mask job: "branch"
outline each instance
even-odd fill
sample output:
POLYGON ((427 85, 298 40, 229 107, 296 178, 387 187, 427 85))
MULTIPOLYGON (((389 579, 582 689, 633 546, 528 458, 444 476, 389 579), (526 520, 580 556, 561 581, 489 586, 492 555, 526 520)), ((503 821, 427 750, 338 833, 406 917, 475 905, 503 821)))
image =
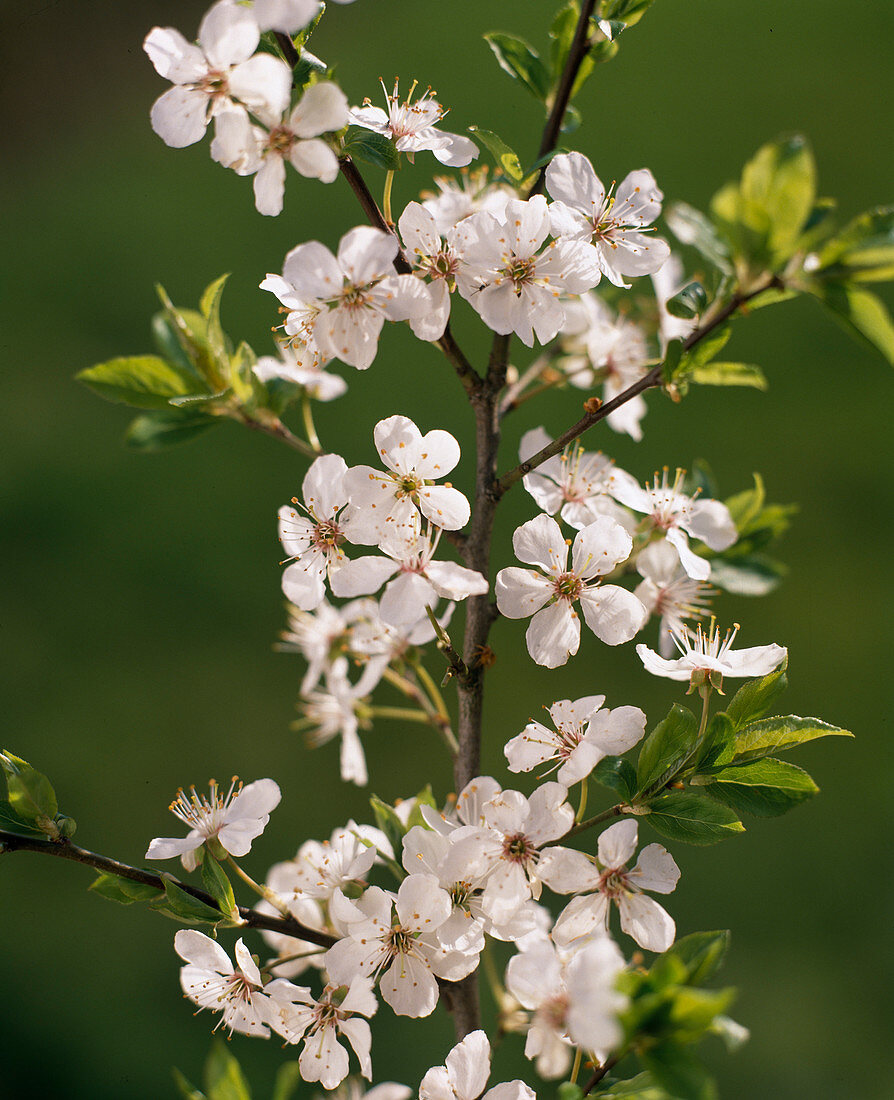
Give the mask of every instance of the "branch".
POLYGON ((621 1059, 621 1054, 609 1059, 603 1064, 597 1068, 583 1089, 583 1095, 587 1096, 593 1089, 621 1059))
MULTIPOLYGON (((555 148, 574 85, 580 66, 593 44, 589 34, 591 17, 596 5, 596 0, 584 0, 575 32, 542 137, 537 159, 541 159, 555 148)), ((543 167, 529 192, 528 198, 542 192, 545 182, 545 167, 543 167)))
POLYGON ((287 34, 278 31, 274 33, 274 37, 281 50, 287 63, 293 70, 298 64, 300 60, 300 55, 293 42, 291 37, 287 34))
MULTIPOLYGON (((53 841, 26 837, 0 830, 0 854, 17 851, 29 851, 57 857, 89 866, 99 871, 152 887, 164 894, 166 881, 159 875, 80 848, 67 840, 53 841)), ((336 942, 336 937, 304 925, 293 918, 278 917, 240 906, 238 912, 246 927, 280 933, 328 948, 336 942)), ((176 886, 213 909, 218 908, 216 900, 209 894, 202 890, 178 881, 176 886)))
POLYGON ((268 423, 264 421, 255 419, 247 415, 239 416, 239 421, 251 429, 255 430, 281 441, 309 458, 315 458, 325 453, 322 448, 315 448, 295 435, 277 418, 268 423))
MULTIPOLYGON (((530 458, 499 478, 492 490, 497 500, 513 485, 550 458, 558 454, 568 445, 589 429, 643 391, 661 385, 663 364, 658 364, 639 380, 611 400, 588 410, 584 416, 553 441, 530 458)), ((689 336, 683 344, 684 353, 689 351, 703 339, 726 321, 747 302, 768 290, 782 285, 775 274, 769 281, 744 294, 738 292, 732 296, 728 303, 689 336)), ((586 408, 594 399, 584 404, 586 408)))

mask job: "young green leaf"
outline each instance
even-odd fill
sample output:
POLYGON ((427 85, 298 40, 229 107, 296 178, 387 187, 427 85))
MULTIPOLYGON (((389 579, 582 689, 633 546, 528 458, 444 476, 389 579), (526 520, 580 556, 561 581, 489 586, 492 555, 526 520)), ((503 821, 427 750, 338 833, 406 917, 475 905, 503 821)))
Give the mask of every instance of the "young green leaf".
POLYGON ((217 925, 224 919, 218 909, 213 908, 186 891, 167 876, 163 875, 165 894, 150 902, 150 908, 181 923, 192 925, 217 925))
POLYGON ((221 1041, 215 1041, 205 1065, 204 1084, 208 1100, 251 1100, 251 1090, 236 1058, 221 1041))
POLYGON ((172 1073, 175 1085, 182 1100, 207 1100, 204 1093, 194 1087, 180 1070, 174 1067, 172 1073))
POLYGON ((719 234, 716 228, 709 218, 698 210, 684 203, 674 203, 665 210, 664 217, 671 230, 680 242, 697 250, 700 255, 725 274, 732 274, 733 269, 730 259, 729 244, 719 234))
POLYGON ((488 130, 471 125, 468 130, 475 138, 483 144, 493 158, 496 164, 507 177, 517 183, 525 177, 517 154, 496 134, 488 130))
POLYGON ((738 731, 732 744, 720 758, 719 763, 743 763, 761 758, 822 737, 831 736, 854 737, 851 732, 815 718, 806 718, 791 715, 767 718, 753 723, 738 731))
POLYGON ((687 972, 686 984, 697 986, 702 984, 719 969, 729 948, 730 934, 728 930, 718 930, 693 933, 677 941, 664 955, 676 958, 683 963, 687 972))
POLYGON ((0 799, 0 830, 14 833, 20 836, 46 839, 47 834, 41 829, 36 827, 17 814, 8 801, 0 799))
POLYGON ((301 1080, 299 1063, 295 1062, 286 1062, 279 1069, 276 1076, 271 1100, 291 1100, 301 1080))
POLYGON ((818 792, 818 788, 810 776, 802 769, 787 762, 768 757, 751 763, 727 768, 713 773, 711 782, 705 786, 705 793, 740 814, 750 814, 761 817, 779 816, 810 798, 818 792))
POLYGON ((395 852, 400 853, 402 846, 405 829, 403 823, 393 808, 375 795, 370 798, 370 804, 376 819, 376 824, 384 833, 395 852))
POLYGON ((45 835, 58 836, 58 831, 52 823, 59 810, 54 789, 46 776, 39 772, 23 759, 5 750, 0 756, 0 764, 6 780, 9 804, 14 815, 19 819, 38 828, 45 835))
POLYGON ((668 1100, 668 1094, 655 1080, 651 1074, 644 1072, 626 1080, 613 1081, 604 1089, 593 1095, 598 1096, 598 1100, 668 1100))
POLYGON ((87 889, 106 899, 124 905, 130 905, 136 902, 147 901, 160 898, 162 894, 158 888, 147 884, 135 882, 110 873, 101 873, 87 889))
POLYGON ((666 1091, 668 1096, 688 1100, 717 1100, 718 1095, 716 1085, 701 1062, 688 1049, 671 1041, 666 1041, 652 1047, 641 1055, 641 1062, 666 1091))
POLYGON ((888 280, 894 277, 894 207, 888 206, 870 210, 853 219, 841 232, 825 242, 818 252, 817 259, 820 270, 841 280, 868 281, 888 280))
POLYGON ((775 700, 787 688, 787 678, 785 668, 769 674, 762 678, 748 681, 742 685, 728 705, 725 712, 736 730, 764 716, 775 700))
POLYGON ((195 437, 211 426, 222 422, 222 418, 208 415, 201 412, 185 410, 182 412, 171 410, 152 412, 134 419, 129 426, 125 435, 125 445, 137 451, 154 452, 195 437))
POLYGON ((400 169, 400 154, 392 141, 384 135, 352 125, 347 131, 342 153, 357 161, 389 171, 400 169))
POLYGON ((878 352, 894 366, 894 322, 883 302, 875 295, 857 286, 830 282, 817 283, 810 286, 810 291, 831 313, 834 319, 860 343, 878 352))
POLYGON ((164 408, 171 398, 195 392, 196 382, 194 375, 156 356, 133 356, 113 359, 78 372, 75 377, 100 396, 111 402, 127 404, 132 407, 150 409, 164 408))
POLYGON ((220 373, 225 374, 228 361, 227 339, 222 328, 220 318, 220 304, 225 285, 229 277, 228 273, 221 276, 209 285, 204 291, 200 300, 200 311, 205 321, 208 347, 220 373))
POLYGON ((697 384, 719 386, 743 386, 763 390, 768 390, 768 382, 761 368, 757 365, 737 362, 723 362, 716 360, 706 365, 694 367, 689 374, 690 381, 697 384))
POLYGON ((698 735, 698 723, 691 711, 675 703, 667 717, 652 730, 643 742, 638 759, 636 779, 638 790, 643 792, 653 789, 659 789, 676 774, 682 764, 694 749, 698 735))
POLYGON ((698 795, 686 792, 672 792, 651 800, 649 804, 650 813, 644 819, 662 836, 668 839, 696 845, 707 845, 744 831, 744 827, 733 812, 722 806, 698 795))
POLYGON ((637 779, 636 772, 630 763, 618 756, 607 756, 598 762, 591 774, 591 778, 602 785, 617 792, 624 801, 628 801, 632 799, 637 789, 637 779))
POLYGON ((741 193, 745 204, 752 204, 766 214, 768 225, 767 243, 774 266, 788 260, 813 209, 816 193, 815 179, 816 175, 814 159, 805 139, 799 135, 764 145, 744 167, 741 183, 741 193))
POLYGON ((763 555, 748 555, 728 560, 721 558, 711 559, 711 583, 723 590, 736 595, 759 596, 768 594, 776 588, 787 573, 787 567, 763 555))
POLYGON ((540 103, 545 103, 550 93, 551 83, 549 72, 537 53, 521 38, 500 32, 491 32, 483 36, 493 52, 501 68, 514 79, 519 81, 540 103))
POLYGON ((225 872, 219 862, 206 850, 201 870, 203 884, 208 893, 217 901, 221 913, 230 918, 238 920, 239 918, 232 886, 225 872))
POLYGON ((672 316, 685 319, 691 319, 701 315, 708 303, 707 294, 701 284, 697 282, 691 282, 666 301, 665 307, 672 316))

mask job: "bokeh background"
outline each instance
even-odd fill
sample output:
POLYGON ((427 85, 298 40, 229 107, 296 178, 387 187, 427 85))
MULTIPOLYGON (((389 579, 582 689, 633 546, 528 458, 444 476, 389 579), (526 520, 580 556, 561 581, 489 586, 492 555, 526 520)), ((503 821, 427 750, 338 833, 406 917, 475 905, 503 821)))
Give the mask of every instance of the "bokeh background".
MULTIPOLYGON (((151 133, 147 111, 165 85, 139 47, 152 24, 174 24, 191 37, 205 6, 192 0, 5 0, 0 46, 5 144, 0 192, 5 250, 2 280, 2 741, 54 778, 63 808, 78 820, 81 844, 138 864, 149 839, 175 826, 165 807, 178 785, 224 776, 277 777, 285 798, 247 863, 258 875, 308 837, 322 837, 351 814, 368 821, 367 793, 339 784, 334 745, 310 755, 289 728, 301 662, 271 649, 283 622, 274 512, 299 489, 304 462, 273 442, 225 424, 183 448, 144 458, 121 446, 128 411, 105 404, 71 379, 82 366, 147 350, 156 279, 186 306, 222 271, 234 272, 223 303, 227 331, 266 352, 274 304, 256 285, 297 242, 316 237, 330 245, 361 218, 346 187, 291 180, 282 217, 265 220, 253 210, 250 183, 214 165, 205 145, 172 151, 151 133)), ((734 943, 722 978, 742 990, 733 1014, 753 1031, 751 1042, 735 1057, 704 1043, 725 1099, 890 1097, 890 816, 891 376, 884 362, 850 342, 811 302, 766 309, 736 326, 730 357, 765 365, 771 392, 697 390, 678 408, 653 393, 642 444, 599 430, 589 439, 639 476, 706 456, 726 494, 745 488, 759 469, 772 498, 802 506, 782 554, 793 570, 776 595, 760 601, 724 599, 720 616, 744 622, 743 645, 777 641, 791 647, 789 712, 815 714, 855 730, 857 740, 820 742, 791 756, 815 775, 823 794, 783 819, 750 822, 746 835, 709 849, 673 847, 684 877, 669 905, 680 931, 731 927, 734 943)), ((845 6, 826 0, 742 4, 736 0, 659 0, 581 95, 584 122, 574 140, 608 180, 648 164, 667 195, 701 206, 762 142, 784 132, 805 131, 817 152, 822 193, 838 197, 843 219, 891 197, 889 0, 845 6)), ((0 859, 0 1096, 154 1100, 174 1095, 170 1066, 199 1079, 212 1024, 179 998, 172 925, 140 908, 121 909, 84 892, 92 877, 84 868, 20 854, 0 859)), ((480 34, 504 28, 543 46, 554 2, 364 0, 332 10, 314 40, 314 51, 333 63, 352 102, 378 95, 377 78, 417 78, 436 87, 456 130, 474 122, 499 132, 530 161, 542 127, 533 102, 498 69, 480 34)), ((488 684, 486 768, 504 778, 501 747, 544 702, 600 690, 613 705, 636 701, 657 721, 677 696, 673 685, 646 677, 630 646, 611 651, 587 637, 577 658, 553 674, 529 662, 520 624, 498 623, 493 636, 499 659, 488 684)), ((460 386, 439 354, 392 325, 373 369, 348 375, 350 395, 319 410, 322 438, 351 462, 369 461, 372 423, 396 410, 471 442, 460 386)), ((437 740, 413 726, 383 723, 368 739, 372 790, 389 800, 431 781, 441 795, 451 786, 437 740)), ((385 1007, 375 1022, 375 1078, 413 1083, 450 1048, 447 1016, 399 1026, 385 1007)), ((555 433, 578 414, 580 394, 573 390, 526 407, 509 422, 503 465, 511 465, 520 432, 541 423, 555 433)), ((263 1098, 283 1057, 276 1044, 236 1039, 232 1045, 263 1098)), ((510 531, 534 509, 520 489, 508 499, 495 536, 499 564, 508 564, 510 531)), ((398 208, 427 184, 434 163, 422 154, 395 182, 398 208)), ((526 1072, 517 1039, 499 1051, 498 1069, 526 1072)), ((469 318, 457 325, 475 356, 485 345, 469 318)), ((454 483, 471 488, 468 456, 454 483)))

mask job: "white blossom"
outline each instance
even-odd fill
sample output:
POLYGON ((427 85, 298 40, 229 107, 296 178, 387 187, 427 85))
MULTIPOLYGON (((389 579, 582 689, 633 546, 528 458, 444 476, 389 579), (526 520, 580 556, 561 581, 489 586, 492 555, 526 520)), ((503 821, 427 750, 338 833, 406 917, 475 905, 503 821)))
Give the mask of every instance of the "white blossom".
POLYGON ((615 195, 607 192, 588 159, 578 152, 555 156, 546 170, 546 186, 554 201, 550 207, 553 235, 579 241, 591 242, 599 269, 615 285, 625 287, 624 276, 646 275, 658 270, 670 254, 668 244, 645 229, 660 214, 663 195, 648 169, 634 170, 622 181, 615 195))
POLYGON ((384 639, 388 628, 379 620, 376 600, 358 599, 336 608, 324 601, 310 613, 294 607, 289 607, 289 630, 282 634, 281 650, 301 652, 308 666, 300 687, 301 695, 308 695, 331 670, 334 661, 343 656, 365 666, 363 677, 364 690, 371 690, 379 680, 381 671, 389 662, 390 648, 384 639), (377 667, 378 673, 369 672, 372 667, 377 667))
POLYGON ((426 341, 435 341, 441 338, 448 323, 450 311, 450 295, 455 290, 463 237, 462 232, 453 226, 445 231, 445 241, 437 228, 433 215, 419 203, 410 202, 398 219, 398 227, 407 257, 417 277, 428 280, 427 285, 431 301, 430 310, 426 313, 411 319, 410 324, 415 336, 426 341))
POLYGON ((157 838, 152 840, 144 858, 167 859, 179 856, 186 870, 194 870, 198 864, 197 849, 212 840, 231 855, 242 857, 250 851, 252 842, 261 834, 269 821, 269 815, 282 799, 280 789, 273 779, 261 779, 244 786, 234 777, 227 792, 223 794, 215 779, 209 782, 209 796, 199 795, 193 786, 188 793, 181 788, 168 809, 191 829, 185 838, 157 838))
POLYGON ((561 295, 582 293, 596 284, 600 275, 589 246, 573 241, 552 241, 541 249, 550 231, 550 219, 545 198, 540 194, 528 200, 509 199, 502 220, 486 212, 474 214, 462 221, 459 227, 464 237, 457 287, 490 328, 501 334, 515 333, 529 348, 537 338, 542 344, 554 338, 566 318, 561 295))
MULTIPOLYGON (((622 316, 616 316, 596 294, 588 293, 566 303, 566 321, 563 327, 563 345, 571 354, 562 362, 572 384, 580 388, 591 389, 599 378, 603 380, 603 401, 608 403, 647 375, 649 354, 644 333, 640 327, 622 316)), ((637 394, 606 416, 609 427, 638 441, 642 438, 641 422, 648 408, 642 394, 637 394)))
POLYGON ((301 244, 287 254, 282 276, 268 274, 260 288, 271 291, 290 310, 285 323, 285 332, 306 342, 311 339, 324 357, 339 360, 359 369, 367 369, 375 358, 379 336, 385 320, 398 321, 420 316, 430 308, 429 294, 423 283, 413 275, 396 275, 393 263, 399 248, 396 236, 368 226, 359 226, 341 237, 337 257, 318 240, 301 244))
POLYGON ((671 635, 685 631, 687 619, 700 617, 708 605, 707 601, 713 590, 710 585, 690 577, 682 567, 678 552, 665 539, 648 544, 636 558, 637 571, 645 578, 634 591, 651 615, 659 616, 659 652, 665 659, 673 655, 674 645, 671 635))
POLYGON ((324 402, 332 401, 346 392, 347 384, 343 378, 324 369, 326 365, 320 353, 315 350, 312 344, 298 342, 279 344, 280 356, 261 356, 251 370, 258 379, 265 383, 275 379, 282 379, 302 387, 311 398, 324 402))
MULTIPOLYGON (((576 442, 567 446, 560 455, 556 455, 539 464, 533 472, 524 476, 523 485, 544 512, 550 515, 560 514, 562 519, 570 526, 580 530, 602 515, 608 516, 632 534, 636 525, 629 512, 610 497, 615 478, 615 467, 613 461, 600 453, 585 452, 581 445, 576 442)), ((522 437, 519 448, 520 461, 526 462, 554 440, 543 428, 539 427, 528 431, 522 437)))
POLYGON ((175 85, 156 101, 151 112, 152 128, 171 147, 184 147, 199 141, 204 134, 209 120, 225 111, 265 110, 281 116, 289 102, 291 87, 291 71, 284 62, 268 54, 254 54, 261 34, 250 10, 232 0, 219 0, 204 16, 198 32, 198 45, 192 45, 174 28, 152 28, 142 45, 159 74, 175 85))
POLYGON ((553 931, 554 942, 567 945, 582 937, 608 930, 611 904, 619 908, 621 928, 644 949, 661 953, 671 946, 675 937, 675 922, 659 904, 643 894, 644 889, 664 894, 674 891, 681 873, 672 857, 661 844, 651 844, 642 850, 638 862, 629 870, 627 866, 636 850, 638 826, 635 819, 626 819, 613 825, 599 836, 597 863, 580 851, 553 847, 543 854, 541 869, 542 880, 556 893, 579 893, 559 916, 553 931))
POLYGON ((354 1078, 350 1078, 331 1094, 331 1100, 410 1100, 413 1090, 407 1086, 391 1082, 385 1082, 367 1090, 354 1078))
POLYGON ((722 688, 722 678, 726 676, 734 678, 761 677, 769 674, 787 658, 787 649, 774 643, 738 650, 732 648, 739 629, 738 624, 721 639, 720 629, 713 625, 706 632, 699 623, 695 631, 685 627, 671 636, 681 655, 675 660, 665 659, 643 644, 637 645, 637 652, 647 670, 653 674, 675 680, 695 682, 700 674, 708 677, 715 687, 722 688))
POLYGON ((424 194, 422 206, 433 217, 436 231, 442 236, 446 236, 449 230, 468 215, 482 211, 489 213, 499 220, 503 218, 507 202, 516 196, 516 192, 504 183, 488 183, 488 166, 482 166, 472 171, 462 170, 459 177, 436 177, 433 181, 439 189, 439 194, 424 194))
POLYGON ((234 1032, 261 1037, 269 1037, 269 1002, 263 990, 262 979, 256 963, 240 938, 236 943, 235 953, 239 968, 235 968, 223 948, 204 934, 192 929, 181 929, 175 934, 174 944, 176 952, 188 964, 181 968, 180 981, 184 994, 201 1008, 223 1013, 217 1026, 223 1026, 234 1032))
POLYGON ((645 608, 633 594, 618 586, 600 583, 600 579, 630 555, 632 544, 630 535, 610 518, 603 516, 579 531, 573 542, 571 569, 567 568, 568 546, 556 521, 544 514, 518 527, 513 537, 513 546, 518 559, 539 568, 535 570, 512 567, 501 570, 496 576, 495 589, 498 608, 508 618, 522 618, 533 615, 526 634, 528 650, 534 661, 547 667, 562 665, 578 650, 580 639, 580 621, 573 605, 579 600, 587 626, 606 644, 615 645, 628 641, 639 631, 647 616, 645 608))
POLYGON ((322 603, 325 593, 324 577, 330 579, 346 560, 341 545, 349 531, 350 519, 340 514, 349 501, 344 479, 348 468, 341 457, 330 454, 321 456, 312 463, 302 483, 303 504, 295 497, 292 502, 295 507, 284 506, 279 512, 279 538, 291 562, 282 575, 282 589, 287 598, 301 610, 312 610, 322 603), (307 516, 299 515, 295 508, 301 508, 307 516))
POLYGON ((529 771, 548 761, 555 761, 556 780, 567 788, 584 779, 605 756, 622 754, 639 742, 644 734, 646 717, 642 710, 633 706, 624 706, 611 710, 602 707, 606 696, 596 695, 574 700, 560 700, 548 708, 554 729, 532 719, 521 733, 506 743, 504 750, 511 772, 529 771))
POLYGON ((457 530, 469 521, 470 508, 467 498, 449 484, 438 486, 435 482, 451 472, 460 460, 460 447, 453 435, 441 429, 430 430, 423 436, 413 421, 404 416, 396 415, 377 422, 374 432, 376 450, 387 469, 383 471, 364 465, 349 468, 345 478, 345 488, 351 500, 352 542, 378 544, 391 533, 413 538, 419 524, 419 513, 440 529, 457 530))
MULTIPOLYGON (((325 949, 313 942, 270 930, 262 930, 261 934, 266 943, 276 952, 276 956, 268 962, 267 968, 274 977, 292 979, 309 968, 321 969, 325 949)), ((289 914, 302 925, 321 931, 326 929, 326 921, 320 903, 314 898, 306 896, 295 889, 291 862, 273 865, 265 880, 265 884, 288 909, 289 914)), ((261 898, 254 905, 256 911, 275 917, 282 916, 282 911, 265 898, 261 898)))
POLYGON ((211 152, 215 160, 243 175, 253 175, 256 210, 265 215, 275 216, 282 212, 287 160, 300 175, 330 183, 336 179, 339 171, 337 158, 331 147, 318 136, 322 134, 340 130, 348 123, 348 104, 343 92, 333 83, 323 81, 309 87, 293 110, 274 115, 258 108, 255 113, 267 129, 252 124, 244 112, 228 110, 219 114, 211 152))
POLYGON ((439 965, 439 946, 432 935, 450 916, 452 905, 448 894, 439 887, 433 875, 413 874, 402 881, 396 897, 377 887, 370 887, 356 903, 348 901, 341 893, 335 893, 330 902, 333 917, 347 927, 348 934, 329 949, 324 961, 331 980, 344 983, 359 975, 379 978, 380 993, 397 1015, 416 1017, 428 1016, 434 1009, 438 998, 437 976, 453 980, 449 969, 445 973, 439 965), (396 909, 396 923, 392 923, 392 909, 396 909))
POLYGON ((572 1046, 578 1046, 593 1052, 602 1061, 623 1038, 617 1015, 626 1005, 628 999, 614 988, 625 963, 616 945, 608 937, 599 937, 577 952, 559 951, 548 941, 511 958, 506 973, 507 988, 523 1007, 532 1013, 526 1040, 525 1055, 535 1060, 538 1073, 547 1080, 565 1076, 570 1065, 572 1046))
POLYGON ((722 551, 730 547, 738 537, 736 526, 726 505, 719 501, 687 496, 681 489, 684 472, 678 468, 673 483, 669 481, 668 470, 665 466, 661 479, 656 472, 653 484, 642 487, 629 475, 617 477, 614 486, 615 497, 628 507, 647 516, 653 528, 663 532, 666 539, 675 549, 686 573, 694 579, 705 581, 710 577, 710 563, 690 550, 688 536, 692 535, 714 551, 722 551))
POLYGON ((380 614, 384 622, 398 626, 417 622, 428 607, 435 606, 439 598, 460 601, 471 595, 482 595, 488 591, 488 581, 479 573, 452 562, 433 560, 441 535, 439 528, 433 535, 430 528, 424 532, 416 531, 400 532, 383 540, 381 548, 386 556, 367 555, 347 563, 332 579, 333 591, 337 596, 350 597, 374 593, 387 581, 380 603, 380 614))
POLYGON ((406 154, 412 164, 416 152, 430 150, 439 162, 451 167, 464 167, 478 156, 478 148, 469 138, 437 129, 437 124, 446 112, 434 98, 430 88, 414 102, 412 98, 416 82, 411 87, 406 101, 400 102, 399 83, 396 79, 393 91, 390 95, 382 82, 382 86, 388 111, 372 106, 370 100, 366 98, 363 107, 351 109, 351 120, 354 124, 381 134, 393 140, 398 151, 406 154))
POLYGON ((344 985, 328 984, 317 999, 307 987, 299 987, 280 978, 272 982, 264 989, 269 999, 270 1024, 290 1045, 305 1041, 298 1059, 302 1080, 309 1082, 319 1081, 326 1090, 333 1089, 342 1082, 349 1072, 349 1054, 338 1038, 347 1039, 359 1062, 361 1073, 369 1080, 372 1076, 370 1027, 364 1018, 374 1015, 378 1007, 371 979, 359 976, 344 985))
POLYGON ((434 1067, 427 1071, 420 1085, 419 1100, 479 1100, 536 1100, 536 1096, 531 1088, 519 1080, 498 1085, 484 1092, 490 1073, 491 1054, 489 1041, 484 1031, 476 1030, 468 1035, 449 1052, 443 1066, 434 1067))
POLYGON ((327 673, 325 690, 314 690, 304 695, 297 706, 303 716, 295 725, 305 730, 305 737, 310 747, 318 747, 336 737, 340 736, 340 771, 342 780, 364 787, 368 780, 365 756, 358 732, 360 724, 358 711, 365 709, 363 702, 370 689, 363 677, 353 686, 347 677, 347 660, 341 656, 335 660, 327 673))
MULTIPOLYGON (((251 6, 251 11, 260 31, 274 30, 286 34, 293 34, 307 25, 316 17, 320 10, 319 0, 254 0, 251 6)), ((336 0, 336 2, 348 2, 348 0, 336 0)))

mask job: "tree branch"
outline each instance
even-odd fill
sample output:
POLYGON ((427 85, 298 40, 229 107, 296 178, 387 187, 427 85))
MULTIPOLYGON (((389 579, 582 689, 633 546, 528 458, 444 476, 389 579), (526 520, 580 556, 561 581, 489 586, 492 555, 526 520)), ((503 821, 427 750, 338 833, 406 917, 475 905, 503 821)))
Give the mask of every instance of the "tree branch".
MULTIPOLYGON (((530 458, 499 478, 494 487, 493 491, 498 499, 513 485, 550 458, 560 453, 566 446, 617 409, 642 392, 661 384, 663 364, 658 364, 639 380, 611 400, 590 410, 578 421, 553 441, 530 458)), ((737 292, 714 316, 709 318, 683 342, 683 351, 687 352, 724 323, 747 302, 768 290, 781 285, 778 277, 774 275, 768 282, 744 294, 737 292)))
MULTIPOLYGON (((64 859, 86 865, 98 871, 110 874, 156 889, 163 894, 165 890, 165 880, 159 875, 80 848, 67 840, 53 841, 26 837, 0 830, 0 854, 17 851, 29 851, 64 859)), ((240 905, 238 912, 248 928, 277 932, 325 947, 333 946, 337 937, 304 925, 295 919, 266 914, 240 905)), ((217 902, 209 893, 188 884, 177 881, 177 887, 212 908, 217 908, 217 902)))
MULTIPOLYGON (((572 91, 580 66, 593 44, 590 35, 590 20, 596 5, 596 0, 584 0, 574 35, 560 80, 555 93, 555 98, 543 132, 537 159, 541 159, 555 148, 570 100, 572 91)), ((540 170, 537 180, 529 190, 528 198, 542 192, 545 182, 545 167, 540 170)))

